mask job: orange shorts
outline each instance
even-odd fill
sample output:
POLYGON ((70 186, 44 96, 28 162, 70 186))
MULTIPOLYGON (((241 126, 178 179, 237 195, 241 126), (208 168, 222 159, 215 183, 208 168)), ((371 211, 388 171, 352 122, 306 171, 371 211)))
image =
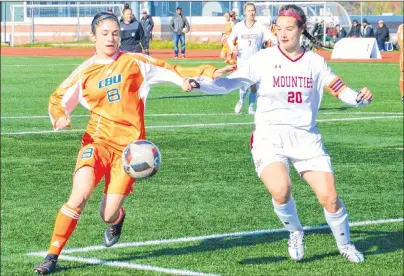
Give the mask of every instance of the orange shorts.
POLYGON ((82 147, 78 155, 75 171, 85 166, 94 167, 95 185, 97 185, 105 175, 105 183, 104 194, 118 194, 127 195, 133 191, 133 185, 136 180, 128 175, 126 173, 123 168, 121 160, 121 156, 110 150, 104 145, 93 143, 94 144, 89 144, 82 147))

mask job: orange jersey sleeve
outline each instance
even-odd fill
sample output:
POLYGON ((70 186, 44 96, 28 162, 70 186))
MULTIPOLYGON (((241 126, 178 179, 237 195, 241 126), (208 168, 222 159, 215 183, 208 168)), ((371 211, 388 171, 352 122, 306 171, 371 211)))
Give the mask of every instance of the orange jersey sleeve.
POLYGON ((176 65, 172 66, 176 72, 181 76, 186 78, 191 77, 205 76, 210 78, 213 79, 213 75, 217 68, 211 65, 203 65, 195 67, 187 67, 176 65))
POLYGON ((116 152, 120 154, 126 145, 135 140, 145 139, 144 110, 145 101, 152 85, 158 83, 169 82, 182 86, 185 76, 193 76, 202 75, 211 76, 216 68, 209 66, 201 66, 192 68, 177 66, 172 66, 165 62, 145 55, 117 52, 111 59, 101 60, 94 57, 84 63, 75 70, 70 77, 63 82, 50 97, 49 104, 49 111, 53 126, 55 121, 62 116, 69 116, 73 110, 79 103, 90 111, 90 120, 83 138, 83 145, 95 142, 111 147, 116 152))
POLYGON ((60 118, 64 116, 70 117, 70 114, 74 108, 78 105, 81 91, 82 87, 82 79, 83 73, 93 62, 95 58, 91 58, 80 65, 55 91, 50 97, 49 102, 49 115, 54 129, 55 127, 55 122, 60 118))

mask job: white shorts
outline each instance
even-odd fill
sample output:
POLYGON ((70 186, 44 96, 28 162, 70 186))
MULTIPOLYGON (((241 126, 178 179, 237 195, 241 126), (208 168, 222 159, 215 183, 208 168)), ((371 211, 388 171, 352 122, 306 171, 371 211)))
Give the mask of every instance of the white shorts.
POLYGON ((299 174, 305 171, 310 171, 333 172, 330 158, 322 143, 321 134, 309 132, 305 130, 288 128, 289 129, 275 129, 258 130, 254 131, 251 138, 251 150, 257 174, 260 176, 264 168, 270 164, 276 162, 283 162, 289 170, 289 163, 292 163, 299 174))

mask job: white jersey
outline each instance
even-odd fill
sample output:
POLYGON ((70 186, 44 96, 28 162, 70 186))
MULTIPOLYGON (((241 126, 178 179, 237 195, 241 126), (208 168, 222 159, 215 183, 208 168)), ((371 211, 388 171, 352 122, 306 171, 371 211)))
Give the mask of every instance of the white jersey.
POLYGON ((294 60, 290 60, 278 45, 261 51, 248 60, 244 66, 240 67, 233 73, 227 77, 218 79, 213 82, 205 79, 200 80, 200 90, 208 93, 221 94, 228 93, 242 86, 247 87, 257 83, 257 108, 255 116, 255 124, 257 130, 262 127, 291 127, 316 132, 316 118, 323 95, 323 88, 327 87, 333 95, 337 96, 345 103, 355 106, 367 104, 366 102, 356 103, 358 93, 346 87, 342 80, 331 71, 323 57, 311 51, 306 51, 294 60))
POLYGON ((228 38, 228 46, 229 44, 232 51, 234 41, 237 41, 238 47, 238 59, 247 59, 257 52, 262 48, 264 42, 269 41, 276 45, 277 41, 275 36, 269 31, 269 29, 259 22, 257 21, 250 28, 246 26, 245 20, 237 23, 233 28, 231 33, 228 38))

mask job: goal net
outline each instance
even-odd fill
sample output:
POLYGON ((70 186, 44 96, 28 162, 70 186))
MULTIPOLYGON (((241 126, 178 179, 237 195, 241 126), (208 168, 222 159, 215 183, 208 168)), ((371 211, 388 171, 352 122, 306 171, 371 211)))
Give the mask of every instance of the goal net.
POLYGON ((94 15, 99 12, 106 12, 110 10, 119 17, 124 4, 89 4, 57 5, 25 4, 23 5, 10 5, 11 22, 10 45, 43 42, 59 43, 64 42, 76 42, 82 40, 87 40, 90 33, 90 27, 91 21, 94 15))

